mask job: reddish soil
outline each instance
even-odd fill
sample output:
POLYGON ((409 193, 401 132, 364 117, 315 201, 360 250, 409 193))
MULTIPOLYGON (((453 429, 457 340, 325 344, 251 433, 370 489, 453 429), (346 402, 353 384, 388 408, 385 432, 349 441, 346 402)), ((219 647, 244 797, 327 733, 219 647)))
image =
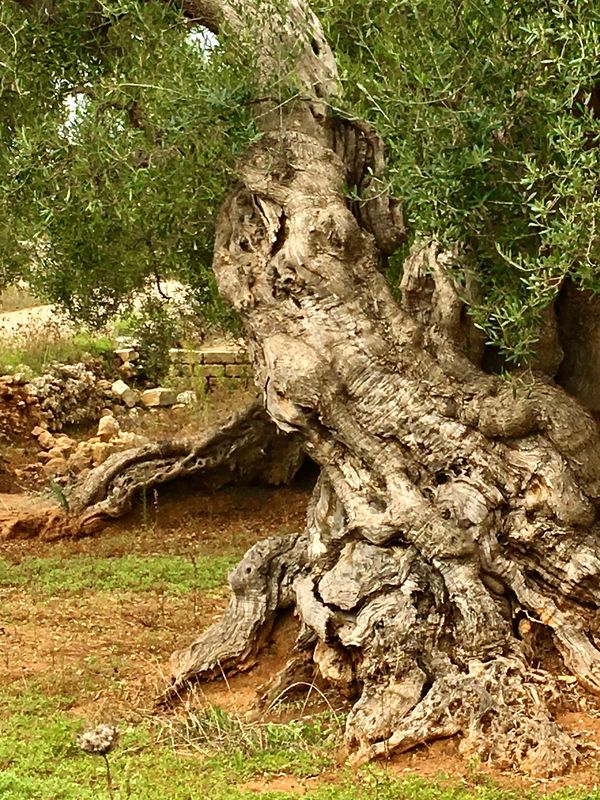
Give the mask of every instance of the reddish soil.
MULTIPOLYGON (((17 688, 32 684, 42 691, 63 695, 71 714, 90 720, 136 720, 152 711, 154 699, 165 684, 169 655, 217 618, 226 603, 226 592, 220 591, 198 603, 195 597, 126 593, 111 594, 83 593, 77 596, 43 597, 19 588, 0 589, 3 612, 0 625, 0 685, 17 688)), ((214 495, 182 493, 180 486, 162 491, 145 521, 140 509, 90 539, 47 541, 32 539, 0 543, 0 556, 16 562, 27 556, 60 556, 66 559, 81 554, 108 557, 134 552, 142 554, 188 554, 191 548, 217 553, 233 547, 242 551, 264 536, 301 528, 308 496, 307 486, 270 490, 256 487, 231 490, 214 495)), ((470 764, 460 754, 457 740, 440 741, 392 758, 387 767, 397 775, 446 776, 472 787, 490 780, 504 787, 523 789, 534 787, 545 793, 564 786, 593 787, 598 783, 598 766, 595 750, 600 747, 600 716, 596 701, 565 682, 565 709, 558 722, 577 733, 581 741, 590 745, 581 765, 570 776, 542 781, 494 770, 483 764, 470 764)), ((259 687, 267 683, 286 663, 296 631, 295 619, 283 620, 255 668, 246 673, 200 686, 187 697, 184 706, 170 713, 179 714, 190 708, 215 704, 242 715, 250 710, 259 687)), ((281 775, 269 781, 253 780, 244 786, 251 790, 308 791, 316 781, 281 775)), ((318 781, 336 781, 337 769, 319 776, 318 781)), ((310 710, 324 706, 317 693, 313 693, 310 710)), ((343 702, 330 699, 342 711, 343 702)), ((18 498, 17 506, 23 508, 24 498, 18 498)))

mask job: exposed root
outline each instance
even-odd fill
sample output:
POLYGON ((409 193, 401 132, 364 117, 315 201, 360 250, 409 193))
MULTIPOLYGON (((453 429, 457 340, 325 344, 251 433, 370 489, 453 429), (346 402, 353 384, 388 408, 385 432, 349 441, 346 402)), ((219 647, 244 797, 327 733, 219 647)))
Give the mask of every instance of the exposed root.
MULTIPOLYGON (((269 539, 253 547, 231 576, 233 596, 225 616, 186 650, 174 657, 174 679, 162 699, 171 699, 194 678, 210 678, 223 672, 251 668, 281 609, 292 606, 303 624, 295 650, 282 672, 262 691, 254 710, 266 707, 298 680, 319 681, 337 690, 353 703, 346 725, 346 740, 352 761, 357 763, 403 751, 439 738, 462 735, 460 750, 506 769, 518 769, 536 776, 552 776, 569 770, 581 758, 575 742, 551 719, 561 697, 550 674, 528 667, 527 648, 513 633, 505 618, 507 603, 500 580, 488 579, 485 585, 465 563, 442 562, 432 565, 415 547, 402 544, 378 546, 360 541, 334 546, 320 559, 314 559, 314 541, 309 549, 309 535, 269 539)), ((330 483, 321 479, 312 502, 308 527, 313 539, 326 514, 335 512, 330 483)), ((520 603, 540 603, 540 599, 515 584, 515 572, 501 576, 512 586, 520 603)))
POLYGON ((271 421, 260 402, 255 401, 223 425, 214 427, 196 438, 160 441, 114 454, 105 463, 91 471, 72 491, 60 497, 60 503, 28 501, 28 507, 0 512, 0 539, 41 537, 48 538, 89 535, 102 528, 108 520, 122 516, 130 510, 135 498, 149 493, 158 486, 178 479, 195 478, 204 489, 214 491, 230 484, 242 482, 259 482, 269 485, 290 483, 305 458, 299 436, 282 434, 271 421))
POLYGON ((90 532, 105 520, 122 515, 130 509, 134 497, 157 486, 176 479, 199 476, 207 488, 216 489, 228 484, 241 481, 261 480, 272 485, 289 482, 302 462, 303 456, 298 437, 282 435, 266 414, 261 402, 255 401, 222 426, 213 428, 198 438, 156 443, 116 454, 90 473, 69 499, 76 530, 81 533, 90 532))
POLYGON ((388 738, 373 742, 365 738, 365 727, 360 715, 360 700, 348 721, 347 738, 356 751, 352 760, 356 763, 405 751, 425 742, 462 734, 460 749, 463 754, 491 761, 501 769, 517 769, 539 777, 548 777, 563 773, 576 764, 580 756, 574 741, 551 720, 548 711, 549 705, 556 704, 558 693, 553 680, 545 673, 528 670, 519 660, 499 658, 487 663, 472 662, 465 673, 446 665, 448 671, 442 674, 409 713, 406 708, 410 693, 386 690, 378 692, 382 715, 388 719, 394 718, 395 722, 388 738))
POLYGON ((278 673, 265 684, 259 687, 257 691, 257 696, 250 713, 254 717, 259 717, 282 700, 289 700, 291 694, 295 688, 300 689, 306 694, 306 687, 312 684, 315 676, 316 668, 312 658, 311 650, 297 649, 278 673))
POLYGON ((167 702, 181 694, 192 679, 211 678, 227 672, 248 670, 254 665, 257 654, 272 630, 278 612, 290 606, 293 600, 292 583, 297 574, 306 568, 306 536, 298 534, 268 538, 253 546, 229 576, 232 595, 229 605, 221 620, 212 626, 187 648, 172 655, 172 681, 160 697, 159 702, 167 702))

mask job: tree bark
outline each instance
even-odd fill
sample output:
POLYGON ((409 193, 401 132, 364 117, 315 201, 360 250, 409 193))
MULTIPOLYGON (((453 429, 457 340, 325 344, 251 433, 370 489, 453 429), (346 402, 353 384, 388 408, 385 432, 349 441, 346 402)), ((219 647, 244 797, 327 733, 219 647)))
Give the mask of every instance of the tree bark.
POLYGON ((90 472, 70 494, 61 496, 59 507, 46 501, 28 509, 28 513, 6 513, 0 516, 0 539, 40 537, 53 538, 90 535, 104 527, 108 520, 120 517, 131 509, 135 498, 149 495, 161 485, 177 480, 192 479, 205 490, 215 491, 233 483, 248 483, 257 482, 268 485, 278 485, 290 482, 305 459, 299 437, 283 435, 270 420, 260 401, 255 401, 223 425, 207 431, 195 438, 168 440, 123 451, 110 456, 105 463, 90 472))
POLYGON ((558 328, 564 356, 557 375, 557 380, 570 394, 575 396, 586 408, 594 412, 600 412, 600 299, 590 292, 578 289, 568 281, 561 291, 557 305, 558 328))
MULTIPOLYGON (((355 148, 339 148, 340 128, 356 137, 356 124, 334 122, 323 109, 323 93, 306 90, 307 98, 285 108, 240 165, 240 182, 221 210, 213 263, 220 289, 244 318, 258 384, 263 387, 267 412, 282 431, 296 433, 321 471, 301 538, 269 540, 253 549, 232 576, 233 601, 226 618, 174 659, 172 691, 178 691, 192 678, 211 676, 255 654, 277 611, 292 605, 302 624, 298 652, 309 653, 322 677, 355 699, 346 727, 346 739, 357 761, 405 749, 430 740, 462 733, 462 750, 543 775, 565 771, 579 757, 574 743, 551 719, 557 692, 551 676, 539 669, 538 631, 550 635, 566 666, 589 691, 600 692, 600 654, 595 646, 600 566, 597 513, 600 496, 600 441, 594 420, 566 393, 548 381, 529 376, 508 380, 485 374, 468 358, 481 344, 461 333, 460 303, 439 259, 433 251, 436 308, 426 312, 417 286, 407 278, 403 305, 396 305, 379 270, 381 255, 402 237, 401 219, 393 202, 380 203, 374 224, 347 201, 343 190, 349 172, 360 170, 355 148)), ((297 2, 287 24, 301 43, 309 35, 297 2)), ((330 58, 324 81, 332 81, 330 58)))

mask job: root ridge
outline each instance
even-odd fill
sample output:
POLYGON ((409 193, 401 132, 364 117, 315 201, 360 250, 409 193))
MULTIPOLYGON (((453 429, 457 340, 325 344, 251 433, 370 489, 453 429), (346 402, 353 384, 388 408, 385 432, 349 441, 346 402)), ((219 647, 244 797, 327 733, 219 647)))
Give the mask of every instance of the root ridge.
POLYGON ((253 546, 228 577, 233 596, 222 618, 208 629, 188 647, 173 654, 171 659, 172 681, 158 700, 162 703, 176 698, 193 679, 210 679, 228 673, 250 669, 256 662, 256 656, 270 635, 279 612, 289 607, 293 601, 293 582, 306 567, 307 539, 302 533, 271 537, 253 546))

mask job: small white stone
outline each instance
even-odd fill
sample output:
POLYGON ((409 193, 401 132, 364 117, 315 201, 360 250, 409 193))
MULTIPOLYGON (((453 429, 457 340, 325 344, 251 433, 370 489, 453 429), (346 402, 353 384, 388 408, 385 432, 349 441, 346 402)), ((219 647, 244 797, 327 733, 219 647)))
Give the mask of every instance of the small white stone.
POLYGON ((131 408, 137 404, 139 398, 137 392, 129 387, 123 380, 117 380, 112 384, 111 389, 112 395, 130 408, 131 408))
POLYGON ((49 476, 54 476, 65 475, 68 471, 67 461, 63 458, 50 458, 44 466, 44 472, 49 476))
POLYGON ((119 366, 119 373, 125 378, 129 379, 135 377, 137 374, 137 369, 133 363, 129 362, 125 362, 119 366))
POLYGON ((124 348, 115 350, 115 354, 123 363, 135 361, 139 358, 139 352, 132 348, 124 348))
POLYGON ((112 444, 105 442, 97 442, 92 445, 91 454, 92 462, 94 466, 98 466, 106 461, 107 458, 115 452, 115 448, 112 444))
POLYGON ((62 434, 55 437, 55 442, 54 449, 56 449, 65 457, 73 453, 77 448, 78 443, 70 437, 62 434))
POLYGON ((55 437, 47 430, 38 435, 38 442, 41 447, 47 450, 49 450, 56 445, 55 437))
POLYGON ((194 391, 190 390, 186 390, 178 394, 176 399, 178 404, 189 405, 193 405, 196 401, 196 395, 194 391))

